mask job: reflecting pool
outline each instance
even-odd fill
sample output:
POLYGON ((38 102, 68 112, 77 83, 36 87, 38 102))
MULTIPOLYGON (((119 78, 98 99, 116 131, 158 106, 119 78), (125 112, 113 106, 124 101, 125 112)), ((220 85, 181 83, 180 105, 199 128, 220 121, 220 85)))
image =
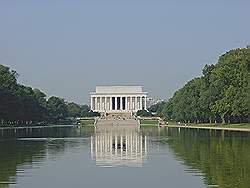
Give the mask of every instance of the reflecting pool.
POLYGON ((68 126, 70 127, 25 128, 23 129, 0 129, 0 188, 5 187, 37 188, 52 187, 119 187, 119 188, 136 187, 150 188, 155 187, 164 187, 177 188, 188 187, 193 188, 208 187, 247 188, 250 184, 250 133, 208 130, 181 129, 175 128, 143 128, 124 126, 118 127, 114 126, 97 128, 91 127, 79 128, 68 126))

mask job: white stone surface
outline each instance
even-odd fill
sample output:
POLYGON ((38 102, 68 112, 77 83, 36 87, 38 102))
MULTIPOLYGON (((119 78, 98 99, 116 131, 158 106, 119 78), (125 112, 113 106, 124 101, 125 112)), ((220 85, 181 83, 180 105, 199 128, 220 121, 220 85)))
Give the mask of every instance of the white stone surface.
POLYGON ((95 92, 90 92, 91 98, 91 109, 95 112, 106 113, 131 112, 131 113, 136 112, 139 110, 147 109, 147 92, 144 92, 142 86, 96 86, 96 88, 95 92))
POLYGON ((104 93, 117 93, 121 94, 132 93, 139 93, 143 92, 143 87, 141 86, 96 86, 96 91, 97 95, 99 92, 99 94, 104 93))

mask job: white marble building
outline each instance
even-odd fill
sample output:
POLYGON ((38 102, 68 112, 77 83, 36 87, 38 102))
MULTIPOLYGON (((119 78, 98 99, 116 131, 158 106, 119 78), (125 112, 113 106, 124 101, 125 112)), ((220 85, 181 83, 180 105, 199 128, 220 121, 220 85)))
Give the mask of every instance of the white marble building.
POLYGON ((139 110, 146 110, 147 108, 147 95, 148 93, 143 91, 143 87, 141 86, 96 86, 96 91, 90 93, 91 97, 91 110, 95 112, 106 113, 110 113, 131 112, 136 112, 139 110))

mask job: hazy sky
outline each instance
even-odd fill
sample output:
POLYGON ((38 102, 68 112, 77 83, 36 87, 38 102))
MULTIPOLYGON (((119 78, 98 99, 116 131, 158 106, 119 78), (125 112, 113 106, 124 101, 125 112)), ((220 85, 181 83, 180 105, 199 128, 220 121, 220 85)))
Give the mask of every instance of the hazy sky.
POLYGON ((96 85, 143 85, 145 90, 154 98, 170 98, 175 90, 183 86, 185 82, 201 74, 202 67, 206 64, 215 63, 220 55, 232 48, 245 47, 250 43, 250 0, 244 0, 150 0, 126 0, 122 1, 116 0, 87 0, 0 0, 0 63, 9 66, 20 74, 19 81, 24 84, 40 89, 45 92, 48 96, 55 95, 80 103, 89 103, 89 92, 94 89, 96 85))

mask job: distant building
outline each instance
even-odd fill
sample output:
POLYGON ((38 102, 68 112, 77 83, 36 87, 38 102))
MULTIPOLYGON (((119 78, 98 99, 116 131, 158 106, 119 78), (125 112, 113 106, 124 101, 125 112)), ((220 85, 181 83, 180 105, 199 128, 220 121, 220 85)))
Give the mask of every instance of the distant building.
POLYGON ((151 98, 147 98, 147 107, 150 108, 153 104, 154 106, 154 99, 150 97, 151 98))
POLYGON ((164 100, 162 99, 157 99, 154 104, 154 105, 160 103, 164 102, 164 100))
POLYGON ((95 92, 91 92, 90 94, 91 98, 91 110, 95 112, 104 113, 115 113, 132 112, 136 112, 139 110, 146 110, 147 108, 147 97, 148 93, 143 91, 143 87, 141 86, 96 86, 96 88, 95 92))
POLYGON ((162 99, 156 99, 156 100, 152 98, 147 98, 147 107, 150 108, 150 107, 159 103, 164 102, 164 100, 162 99))

